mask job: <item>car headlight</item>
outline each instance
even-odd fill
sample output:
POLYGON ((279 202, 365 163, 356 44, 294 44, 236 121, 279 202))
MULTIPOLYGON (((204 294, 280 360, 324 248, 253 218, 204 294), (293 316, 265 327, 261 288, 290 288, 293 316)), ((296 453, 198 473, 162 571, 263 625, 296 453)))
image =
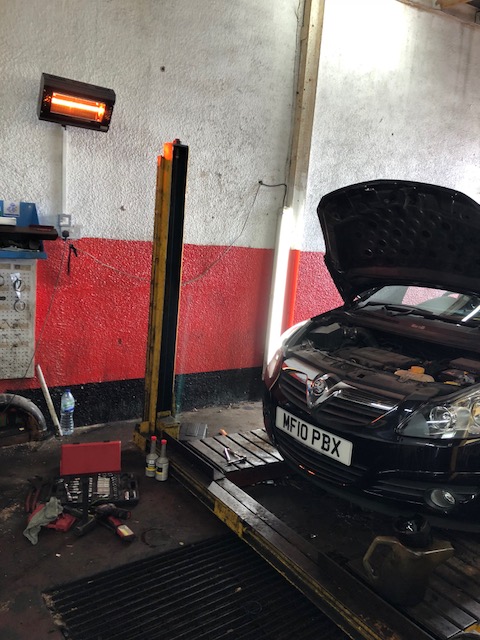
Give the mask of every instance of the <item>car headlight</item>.
POLYGON ((283 347, 280 347, 275 353, 273 357, 267 365, 263 374, 263 380, 269 391, 272 388, 279 376, 283 359, 283 347))
POLYGON ((416 412, 399 426, 399 431, 402 435, 423 438, 441 438, 445 439, 452 438, 480 438, 480 393, 459 396, 454 400, 424 407, 416 412))
POLYGON ((263 375, 263 379, 268 389, 270 390, 277 380, 280 373, 286 346, 289 339, 300 329, 305 325, 307 321, 301 321, 288 329, 280 336, 280 345, 271 359, 265 368, 263 375))

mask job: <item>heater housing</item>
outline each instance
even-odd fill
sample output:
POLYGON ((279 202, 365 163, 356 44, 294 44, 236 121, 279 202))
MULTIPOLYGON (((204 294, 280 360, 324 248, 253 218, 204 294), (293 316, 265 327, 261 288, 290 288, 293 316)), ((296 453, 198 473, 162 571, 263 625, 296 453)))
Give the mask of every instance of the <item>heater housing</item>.
POLYGON ((38 107, 38 116, 40 120, 44 120, 60 124, 64 126, 73 126, 106 132, 109 128, 116 97, 114 91, 110 89, 49 74, 42 73, 38 107))

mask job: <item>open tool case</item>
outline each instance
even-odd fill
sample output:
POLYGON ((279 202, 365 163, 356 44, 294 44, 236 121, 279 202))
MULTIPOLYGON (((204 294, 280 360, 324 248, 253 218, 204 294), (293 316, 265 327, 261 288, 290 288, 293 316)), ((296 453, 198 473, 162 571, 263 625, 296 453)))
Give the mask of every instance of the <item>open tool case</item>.
POLYGON ((88 504, 112 503, 121 507, 135 506, 139 500, 138 482, 135 474, 121 472, 121 441, 116 441, 99 442, 74 444, 65 444, 61 446, 60 477, 56 479, 55 494, 63 505, 82 507, 88 489, 88 504))

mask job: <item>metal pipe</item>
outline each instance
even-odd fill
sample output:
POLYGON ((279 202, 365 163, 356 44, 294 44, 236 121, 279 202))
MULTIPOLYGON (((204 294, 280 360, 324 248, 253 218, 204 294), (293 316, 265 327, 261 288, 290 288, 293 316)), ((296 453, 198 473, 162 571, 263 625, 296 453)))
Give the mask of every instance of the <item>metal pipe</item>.
POLYGON ((55 431, 57 436, 64 436, 51 398, 50 393, 45 381, 42 370, 39 364, 36 365, 37 374, 42 390, 48 408, 53 422, 55 431))

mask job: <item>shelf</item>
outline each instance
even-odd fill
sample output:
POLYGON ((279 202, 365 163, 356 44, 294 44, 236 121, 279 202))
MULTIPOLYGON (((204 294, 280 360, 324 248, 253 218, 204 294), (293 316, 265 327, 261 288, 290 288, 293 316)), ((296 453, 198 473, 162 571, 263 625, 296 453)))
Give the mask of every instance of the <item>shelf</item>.
MULTIPOLYGON (((44 250, 43 242, 46 240, 55 240, 59 237, 57 231, 54 226, 42 225, 39 224, 36 207, 34 203, 25 203, 21 202, 17 208, 16 216, 10 215, 6 216, 10 218, 15 217, 16 224, 0 224, 0 259, 45 259, 47 256, 44 250)), ((0 201, 0 212, 3 212, 3 202, 0 201)))

